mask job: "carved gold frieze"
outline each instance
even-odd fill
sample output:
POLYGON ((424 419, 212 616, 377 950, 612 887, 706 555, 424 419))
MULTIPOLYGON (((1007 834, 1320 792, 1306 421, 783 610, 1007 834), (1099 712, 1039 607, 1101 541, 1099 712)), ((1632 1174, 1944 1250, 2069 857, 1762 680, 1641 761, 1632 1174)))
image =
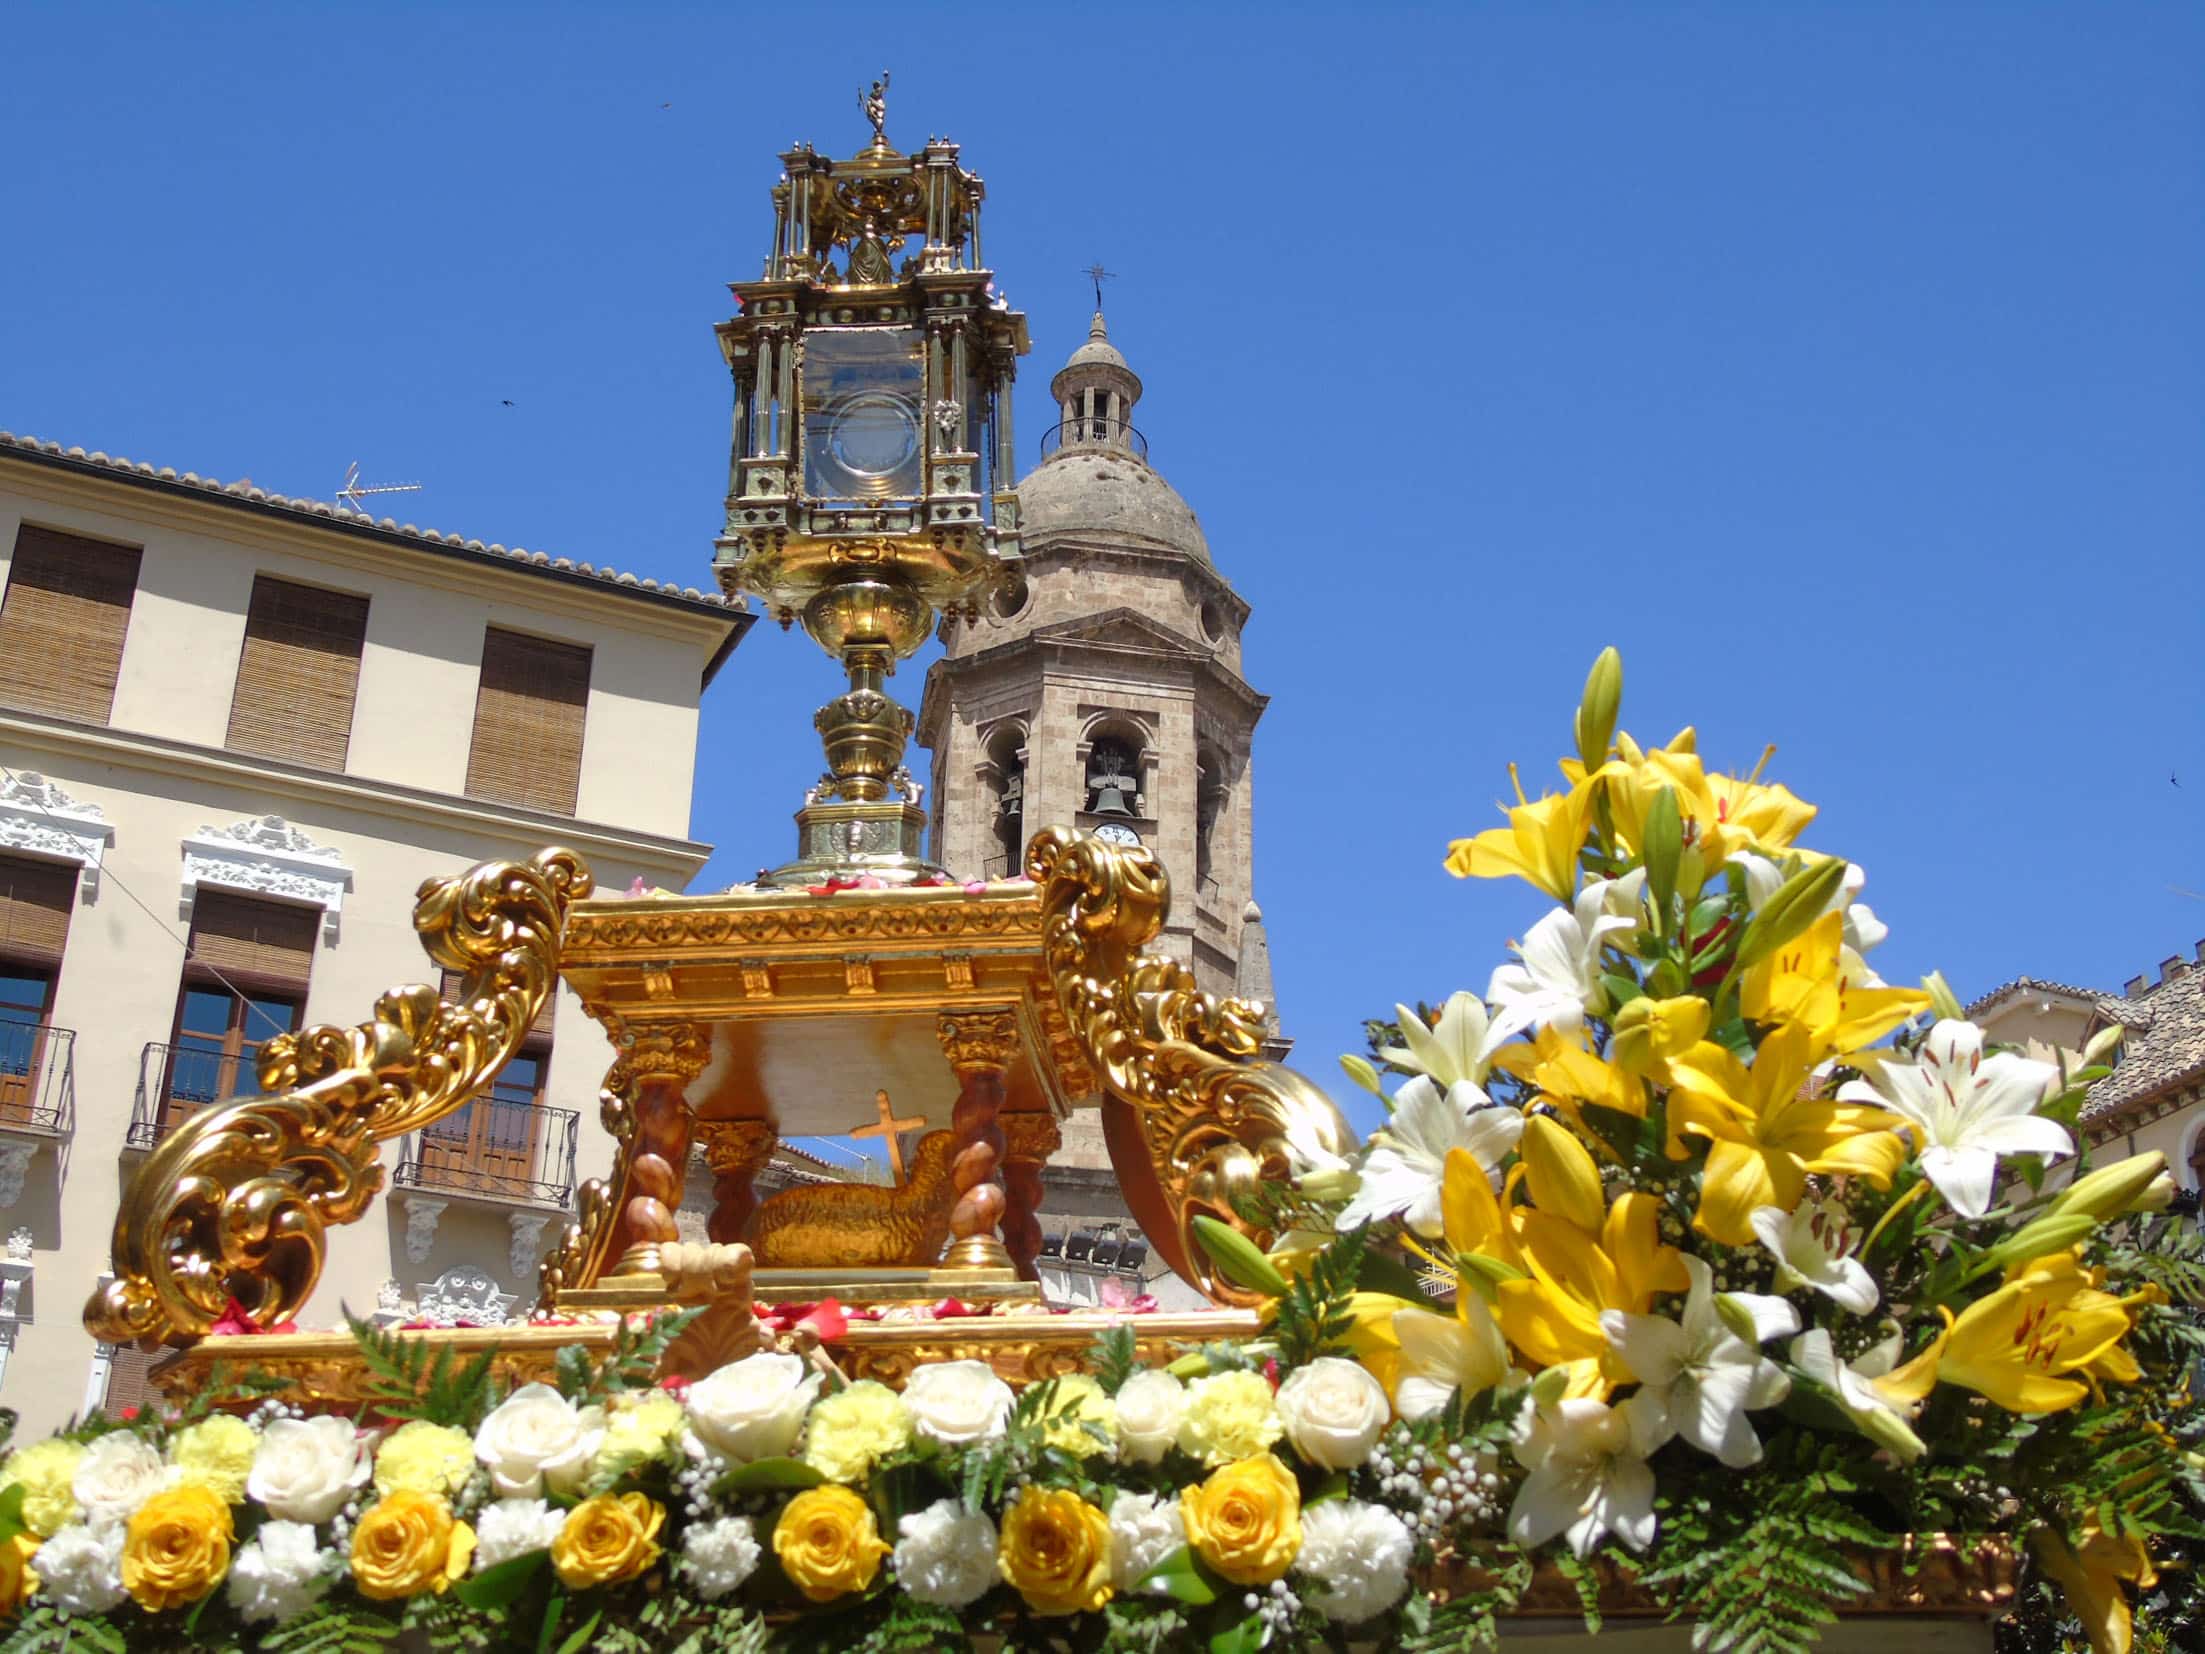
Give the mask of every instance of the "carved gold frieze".
POLYGON ((1305 1151, 1351 1155, 1358 1141, 1328 1097, 1307 1078, 1259 1057, 1265 1012, 1253 1003, 1203 993, 1186 963, 1138 951, 1156 937, 1169 910, 1170 886, 1162 866, 1145 846, 1119 847, 1057 827, 1037 834, 1027 849, 1026 872, 1040 887, 1047 963, 1059 1002, 1109 1095, 1105 1122, 1114 1164, 1137 1218, 1172 1268, 1217 1300, 1244 1301, 1247 1295, 1219 1277, 1193 1236, 1193 1218, 1204 1214, 1247 1230, 1234 1205, 1291 1174, 1290 1142, 1305 1151), (1112 1126, 1112 1107, 1129 1112, 1132 1140, 1112 1126))
POLYGON ((202 1336, 233 1298, 262 1326, 292 1318, 304 1304, 321 1273, 327 1227, 358 1220, 384 1184, 376 1144, 441 1120, 489 1083, 527 1034, 556 979, 559 938, 569 905, 592 888, 587 866, 572 852, 551 848, 523 863, 494 862, 421 886, 413 921, 433 962, 464 974, 458 1003, 446 1003, 427 985, 394 989, 379 998, 370 1021, 351 1027, 318 1026, 267 1041, 259 1056, 258 1077, 268 1094, 215 1104, 176 1126, 141 1165, 122 1201, 113 1232, 113 1279, 86 1304, 85 1324, 101 1340, 187 1342, 202 1336))
POLYGON ((972 898, 926 901, 932 891, 920 891, 917 900, 890 901, 841 898, 796 901, 779 892, 777 901, 745 906, 717 905, 675 908, 631 902, 575 915, 568 943, 575 951, 648 948, 660 951, 765 944, 811 944, 827 947, 856 942, 877 942, 1036 938, 1040 919, 1030 901, 972 898))

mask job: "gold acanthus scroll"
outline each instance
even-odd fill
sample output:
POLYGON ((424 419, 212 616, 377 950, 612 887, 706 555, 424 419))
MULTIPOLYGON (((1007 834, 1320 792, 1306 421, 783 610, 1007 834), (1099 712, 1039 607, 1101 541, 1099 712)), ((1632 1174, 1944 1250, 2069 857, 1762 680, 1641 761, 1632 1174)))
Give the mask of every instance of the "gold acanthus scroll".
POLYGON ((593 888, 589 869, 573 851, 547 848, 524 863, 490 862, 454 878, 426 881, 418 894, 413 922, 432 961, 464 975, 458 1004, 443 1003, 431 986, 396 987, 378 998, 371 1021, 348 1028, 324 1024, 267 1041, 258 1060, 259 1081, 268 1093, 207 1107, 173 1129, 142 1165, 122 1200, 113 1237, 113 1277, 86 1304, 85 1324, 101 1341, 190 1343, 207 1333, 233 1298, 264 1328, 295 1316, 313 1291, 323 1265, 326 1228, 358 1220, 384 1183, 376 1144, 443 1119, 487 1085, 524 1038, 556 981, 558 946, 568 906, 593 888))
POLYGON ((1025 871, 1040 887, 1046 961, 1059 1002, 1107 1091, 1105 1126, 1120 1177, 1153 1244, 1178 1273, 1216 1300, 1242 1304, 1252 1297, 1219 1277, 1194 1235, 1193 1218, 1208 1215, 1269 1242, 1235 1210, 1263 1185, 1290 1177, 1295 1160, 1352 1155, 1358 1141, 1332 1101, 1311 1080, 1257 1056, 1264 1036, 1264 1007, 1200 991, 1190 968, 1176 959, 1138 952, 1158 934, 1169 908, 1169 877, 1147 848, 1117 846, 1053 826, 1036 835, 1026 852, 1025 871), (1128 1166, 1112 1114, 1112 1105, 1130 1112, 1147 1165, 1128 1166))

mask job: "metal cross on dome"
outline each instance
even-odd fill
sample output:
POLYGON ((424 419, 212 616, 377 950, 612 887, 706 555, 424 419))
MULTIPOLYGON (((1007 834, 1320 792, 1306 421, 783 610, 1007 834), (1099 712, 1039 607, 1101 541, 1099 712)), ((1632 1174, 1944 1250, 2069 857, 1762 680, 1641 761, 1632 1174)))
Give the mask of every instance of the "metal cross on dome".
POLYGON ((878 1123, 853 1129, 848 1134, 854 1139, 878 1136, 884 1139, 895 1183, 899 1188, 905 1182, 905 1168, 900 1134, 905 1131, 916 1130, 927 1124, 924 1117, 895 1118, 889 1093, 884 1089, 876 1091, 875 1101, 879 1116, 878 1123))
POLYGON ((1116 273, 1106 270, 1098 260, 1082 272, 1093 282, 1095 294, 1095 308, 1099 312, 1103 309, 1102 282, 1109 279, 1116 279, 1116 273))

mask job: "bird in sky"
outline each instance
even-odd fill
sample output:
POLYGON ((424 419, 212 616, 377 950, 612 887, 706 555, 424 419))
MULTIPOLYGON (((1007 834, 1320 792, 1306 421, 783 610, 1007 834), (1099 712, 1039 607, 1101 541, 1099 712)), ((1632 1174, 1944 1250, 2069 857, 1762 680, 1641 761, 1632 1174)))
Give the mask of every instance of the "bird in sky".
POLYGON ((510 408, 516 405, 512 399, 501 399, 501 405, 510 408))

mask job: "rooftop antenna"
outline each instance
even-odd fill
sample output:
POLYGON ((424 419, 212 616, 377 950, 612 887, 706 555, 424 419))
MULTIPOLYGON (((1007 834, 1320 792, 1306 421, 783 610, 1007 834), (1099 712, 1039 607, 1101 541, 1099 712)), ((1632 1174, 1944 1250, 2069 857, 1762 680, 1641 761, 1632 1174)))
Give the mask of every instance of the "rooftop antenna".
POLYGON ((1103 309, 1102 282, 1109 279, 1116 279, 1116 273, 1106 270, 1098 260, 1082 272, 1089 277, 1094 286, 1096 311, 1100 313, 1103 309))
POLYGON ((353 461, 347 468, 342 484, 335 494, 335 500, 344 509, 354 514, 368 516, 360 502, 367 496, 421 491, 423 486, 419 481, 385 485, 364 485, 359 481, 360 469, 359 462, 353 461))

